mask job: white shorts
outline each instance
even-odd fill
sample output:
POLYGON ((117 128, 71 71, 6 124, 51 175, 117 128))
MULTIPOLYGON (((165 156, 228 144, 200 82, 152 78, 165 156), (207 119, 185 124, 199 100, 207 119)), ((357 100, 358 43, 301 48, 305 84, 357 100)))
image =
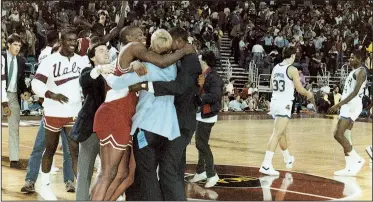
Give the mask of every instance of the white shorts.
POLYGON ((280 117, 284 117, 291 118, 291 113, 292 109, 293 101, 287 101, 283 102, 277 101, 271 101, 270 106, 270 111, 268 114, 272 116, 273 118, 280 117))
POLYGON ((346 104, 341 107, 339 115, 339 119, 351 119, 352 121, 356 121, 356 120, 360 115, 362 111, 363 107, 362 104, 358 104, 351 103, 347 104, 346 104))

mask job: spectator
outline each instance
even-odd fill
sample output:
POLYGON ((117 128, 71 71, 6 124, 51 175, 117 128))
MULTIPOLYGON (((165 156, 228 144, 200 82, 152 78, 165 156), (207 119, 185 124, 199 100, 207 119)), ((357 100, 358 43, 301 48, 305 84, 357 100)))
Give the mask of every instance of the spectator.
POLYGON ((240 96, 236 96, 234 100, 230 101, 229 106, 229 110, 235 112, 239 112, 244 110, 241 108, 241 104, 242 102, 240 96))
POLYGON ((329 100, 332 106, 333 106, 339 103, 341 99, 341 95, 339 86, 336 85, 335 87, 334 85, 333 92, 329 94, 329 100))

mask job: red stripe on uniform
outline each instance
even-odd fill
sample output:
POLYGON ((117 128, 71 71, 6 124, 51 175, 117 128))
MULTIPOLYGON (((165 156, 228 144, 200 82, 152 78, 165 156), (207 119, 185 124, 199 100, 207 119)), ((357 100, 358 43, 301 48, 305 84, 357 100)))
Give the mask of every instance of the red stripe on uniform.
POLYGON ((34 79, 36 79, 44 83, 45 85, 48 79, 48 77, 44 75, 40 74, 36 74, 34 77, 34 79))
POLYGON ((60 80, 56 81, 55 82, 57 86, 61 85, 71 80, 73 80, 79 78, 79 76, 74 76, 76 77, 72 77, 60 80))

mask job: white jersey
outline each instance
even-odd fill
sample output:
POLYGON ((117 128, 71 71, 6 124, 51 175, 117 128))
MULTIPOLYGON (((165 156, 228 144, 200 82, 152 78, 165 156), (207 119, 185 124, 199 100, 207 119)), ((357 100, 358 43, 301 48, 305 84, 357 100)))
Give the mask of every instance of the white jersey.
POLYGON ((58 117, 76 117, 78 114, 82 106, 81 91, 81 87, 79 83, 79 77, 82 70, 87 67, 90 67, 91 65, 87 56, 82 57, 82 56, 75 54, 69 59, 57 52, 45 58, 42 63, 41 63, 31 84, 33 90, 38 97, 44 97, 43 107, 44 107, 45 116, 58 117), (59 102, 45 97, 47 90, 57 94, 62 94, 70 100, 66 103, 62 104, 59 102))
MULTIPOLYGON (((354 75, 358 70, 363 71, 365 71, 364 67, 360 67, 360 68, 355 69, 352 71, 350 73, 347 78, 345 82, 343 91, 341 99, 342 100, 346 99, 354 90, 356 86, 357 82, 356 78, 356 74, 354 78, 354 75)), ((360 88, 358 95, 351 100, 348 104, 353 104, 362 105, 362 98, 364 95, 364 90, 366 86, 367 82, 367 78, 365 78, 365 80, 360 88)))
POLYGON ((47 47, 43 49, 40 54, 38 60, 39 64, 40 64, 42 60, 46 58, 48 56, 52 54, 52 47, 48 46, 45 46, 47 47))
POLYGON ((294 99, 294 84, 292 79, 290 79, 287 73, 290 66, 291 65, 287 64, 280 63, 274 67, 271 80, 272 88, 273 92, 272 93, 272 101, 281 102, 286 102, 293 101, 294 99))

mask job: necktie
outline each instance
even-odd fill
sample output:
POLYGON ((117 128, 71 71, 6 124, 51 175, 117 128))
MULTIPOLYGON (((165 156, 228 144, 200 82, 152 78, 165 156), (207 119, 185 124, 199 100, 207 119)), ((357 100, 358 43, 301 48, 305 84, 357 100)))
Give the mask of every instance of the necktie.
POLYGON ((8 76, 8 83, 11 83, 11 81, 14 69, 14 57, 12 57, 12 58, 9 69, 8 76))

